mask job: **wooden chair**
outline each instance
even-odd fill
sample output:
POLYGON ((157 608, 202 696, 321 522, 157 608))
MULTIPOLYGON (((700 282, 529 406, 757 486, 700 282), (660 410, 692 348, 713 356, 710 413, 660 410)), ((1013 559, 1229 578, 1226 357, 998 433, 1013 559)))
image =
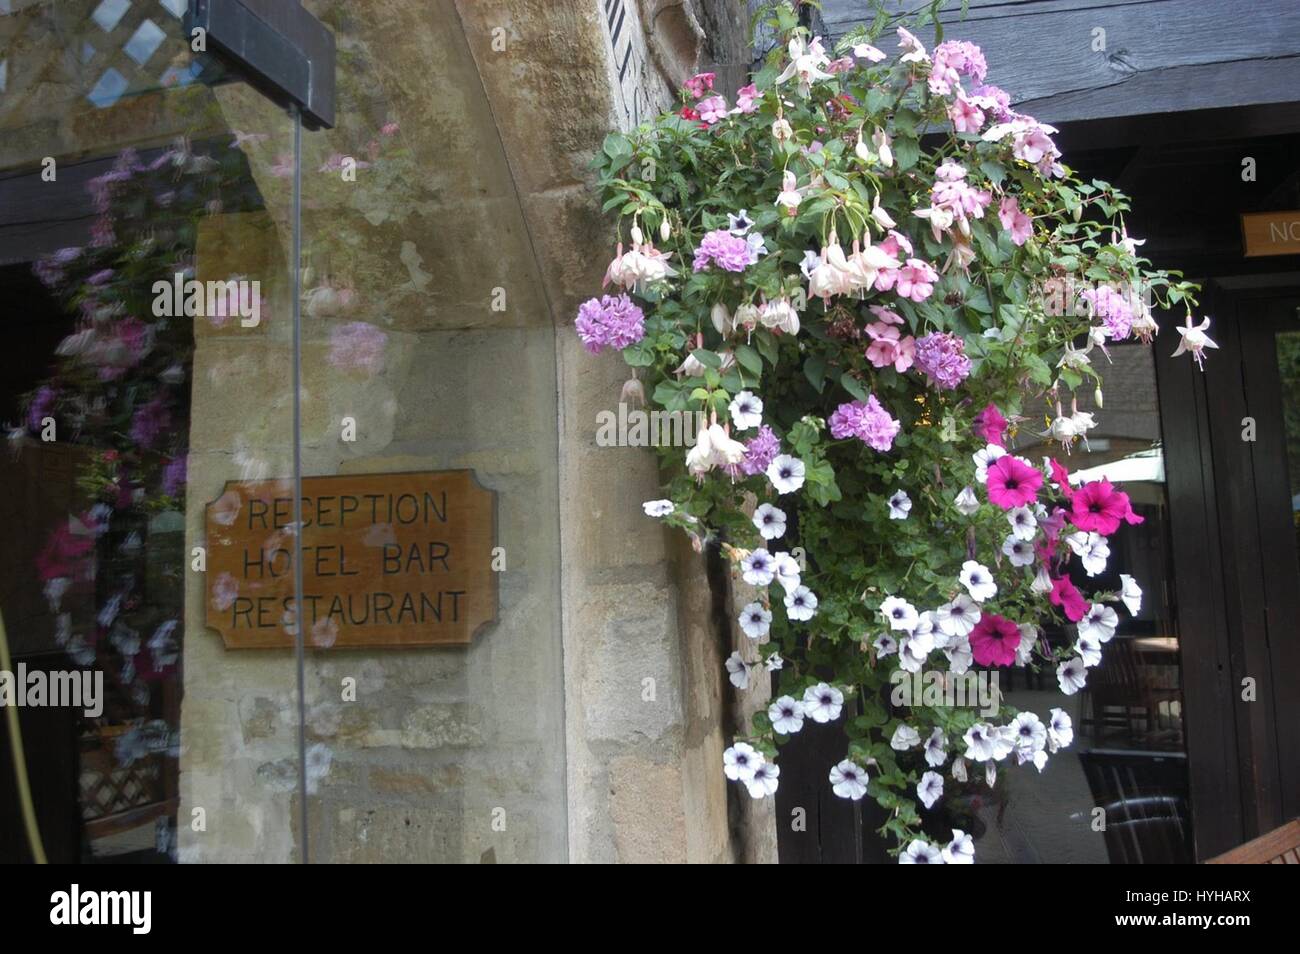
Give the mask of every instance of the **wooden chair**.
POLYGON ((1206 864, 1300 864, 1300 819, 1296 819, 1249 842, 1207 861, 1206 864))

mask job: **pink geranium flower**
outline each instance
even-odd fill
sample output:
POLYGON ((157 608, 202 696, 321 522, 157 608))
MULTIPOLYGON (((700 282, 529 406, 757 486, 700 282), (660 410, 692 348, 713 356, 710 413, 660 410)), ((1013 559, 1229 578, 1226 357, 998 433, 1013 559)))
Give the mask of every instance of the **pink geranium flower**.
POLYGON ((698 99, 704 97, 706 93, 714 89, 715 73, 709 72, 696 74, 685 82, 685 88, 693 98, 698 99))
POLYGON ((1044 478, 1039 471, 1018 458, 1008 454, 996 460, 987 470, 987 483, 990 502, 1006 510, 1028 505, 1034 501, 1044 478))
POLYGON ((737 104, 732 113, 750 114, 758 110, 757 100, 759 96, 756 85, 752 83, 737 90, 737 104))
POLYGON ((1005 447, 1005 432, 1009 423, 996 407, 990 403, 975 416, 974 424, 975 433, 987 443, 1005 447))
POLYGON ((1065 577, 1052 578, 1052 588, 1049 599, 1052 604, 1061 608, 1068 619, 1073 622, 1077 622, 1086 615, 1089 605, 1069 579, 1065 577))
POLYGON ((696 105, 701 120, 710 125, 715 124, 728 116, 728 108, 724 97, 714 95, 700 100, 696 105))
POLYGON ((906 266, 899 270, 896 279, 896 291, 899 296, 919 303, 931 296, 933 287, 938 278, 937 273, 931 265, 919 259, 907 259, 906 266))
POLYGON ((1128 495, 1114 488, 1108 480, 1103 479, 1085 484, 1076 490, 1071 497, 1072 510, 1070 514, 1070 521, 1081 530, 1094 531, 1104 536, 1109 536, 1117 530, 1121 521, 1134 525, 1142 523, 1144 519, 1132 511, 1128 495))
POLYGON ((1017 246, 1023 245, 1033 234, 1032 220, 1019 208, 1018 201, 1015 197, 1006 197, 1000 203, 998 213, 999 219, 1004 228, 1010 232, 1012 240, 1017 246))
POLYGON ((974 662, 982 666, 1009 666, 1015 662, 1020 640, 1020 632, 1016 624, 1001 616, 987 612, 982 614, 979 621, 970 634, 969 639, 974 662))
POLYGON ((985 114, 974 102, 960 94, 955 101, 948 108, 948 114, 957 132, 974 133, 980 130, 985 120, 985 114))

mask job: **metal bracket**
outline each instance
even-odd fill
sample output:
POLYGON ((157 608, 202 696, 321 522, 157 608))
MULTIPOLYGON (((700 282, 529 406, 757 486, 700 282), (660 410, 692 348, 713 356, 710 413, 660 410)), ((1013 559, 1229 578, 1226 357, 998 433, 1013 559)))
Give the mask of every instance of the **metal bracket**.
POLYGON ((335 95, 335 44, 333 34, 296 0, 190 0, 185 23, 187 36, 192 37, 195 29, 203 29, 210 52, 236 69, 238 75, 282 105, 297 104, 307 129, 330 128, 334 123, 335 95))

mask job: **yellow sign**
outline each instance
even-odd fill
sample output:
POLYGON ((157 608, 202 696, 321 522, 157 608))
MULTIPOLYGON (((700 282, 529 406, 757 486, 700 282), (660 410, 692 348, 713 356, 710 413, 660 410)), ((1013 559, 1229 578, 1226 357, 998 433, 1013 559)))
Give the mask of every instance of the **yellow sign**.
MULTIPOLYGON (((470 470, 303 478, 301 505, 303 569, 303 636, 306 647, 400 647, 469 644, 480 629, 497 619, 498 581, 492 564, 496 529, 496 493, 480 486, 470 470)), ((206 625, 220 633, 228 648, 292 648, 298 620, 294 597, 294 502, 290 480, 228 482, 223 495, 206 507, 206 625)))
POLYGON ((1242 214, 1243 245, 1245 257, 1300 254, 1300 210, 1292 211, 1242 214))

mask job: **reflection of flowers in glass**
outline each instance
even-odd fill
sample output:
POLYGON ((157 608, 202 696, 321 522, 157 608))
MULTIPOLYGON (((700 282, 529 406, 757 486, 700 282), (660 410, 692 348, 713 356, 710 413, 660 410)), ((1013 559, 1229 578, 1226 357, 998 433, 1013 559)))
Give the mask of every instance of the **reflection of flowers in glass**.
POLYGON ((171 424, 170 413, 161 394, 138 408, 133 417, 129 434, 130 438, 142 449, 151 449, 171 424))
POLYGON ((338 636, 338 624, 330 617, 318 620, 311 626, 311 638, 314 645, 324 648, 328 648, 334 644, 338 636))
POLYGON ((28 427, 34 432, 41 430, 44 418, 51 415, 58 395, 57 391, 47 385, 40 388, 33 398, 28 411, 28 427))
POLYGON ((42 582, 57 578, 88 578, 90 568, 89 555, 93 548, 93 540, 73 533, 66 521, 52 532, 42 552, 36 557, 36 565, 39 578, 42 582))
POLYGON ((212 590, 212 601, 215 608, 220 611, 225 611, 232 606, 238 594, 239 587, 237 582, 229 572, 222 572, 214 582, 212 590))
POLYGON ((378 373, 384 368, 387 334, 373 325, 361 321, 348 323, 332 330, 328 362, 337 369, 363 371, 370 374, 378 373))
POLYGON ((162 486, 164 494, 174 497, 180 495, 184 488, 187 475, 187 457, 183 456, 170 460, 164 468, 162 478, 162 486))

